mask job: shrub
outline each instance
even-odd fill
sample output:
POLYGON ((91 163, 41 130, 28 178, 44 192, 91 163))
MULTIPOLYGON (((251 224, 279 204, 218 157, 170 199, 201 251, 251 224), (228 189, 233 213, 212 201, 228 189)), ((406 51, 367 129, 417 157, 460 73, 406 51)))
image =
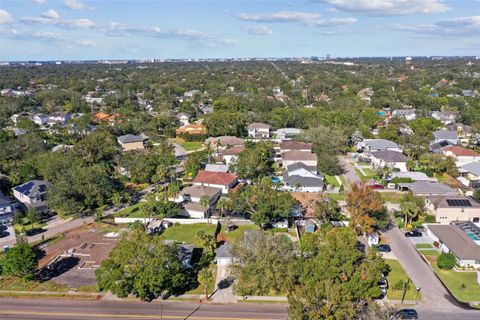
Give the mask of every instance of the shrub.
POLYGON ((450 253, 443 253, 445 254, 441 254, 437 261, 437 264, 440 269, 448 270, 452 269, 455 265, 456 263, 456 259, 454 255, 450 253))
POLYGON ((425 218, 425 223, 435 223, 436 221, 435 216, 433 215, 426 215, 425 218))
POLYGON ((410 283, 409 285, 408 281, 403 280, 399 280, 394 284, 392 289, 397 291, 404 290, 404 289, 407 290, 410 288, 410 283))

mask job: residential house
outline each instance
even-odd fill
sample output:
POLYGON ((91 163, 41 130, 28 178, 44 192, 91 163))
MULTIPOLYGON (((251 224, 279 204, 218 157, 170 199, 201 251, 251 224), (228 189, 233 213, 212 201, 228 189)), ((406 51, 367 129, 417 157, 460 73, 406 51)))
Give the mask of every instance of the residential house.
POLYGON ((229 170, 229 165, 223 164, 207 164, 204 169, 205 171, 216 172, 228 172, 229 170))
POLYGON ((201 170, 198 173, 193 182, 194 185, 205 186, 216 188, 220 188, 223 194, 228 194, 228 191, 236 186, 238 182, 238 177, 234 174, 230 173, 218 172, 213 172, 201 170))
POLYGON ((235 258, 232 253, 232 246, 230 243, 226 242, 225 243, 221 245, 216 249, 215 260, 216 264, 219 266, 227 266, 232 264, 235 260, 235 258))
POLYGON ((480 203, 471 198, 468 198, 460 196, 434 196, 425 198, 425 205, 429 214, 436 216, 436 222, 442 224, 449 224, 453 221, 471 221, 475 223, 480 223, 480 203))
POLYGON ((13 221, 13 214, 12 201, 8 196, 4 195, 2 191, 0 189, 0 226, 5 225, 10 225, 13 221))
POLYGON ((49 120, 49 116, 44 114, 38 114, 34 115, 32 120, 33 120, 34 123, 40 126, 47 124, 49 120))
POLYGON ((398 169, 400 171, 404 172, 408 171, 406 166, 407 160, 408 162, 408 157, 401 152, 394 151, 388 150, 384 150, 380 151, 370 152, 370 157, 372 166, 376 168, 382 168, 386 167, 394 169, 398 169))
POLYGON ((233 163, 237 160, 239 155, 245 150, 245 146, 236 146, 230 148, 217 151, 216 155, 216 160, 220 162, 224 162, 225 164, 229 165, 233 163))
POLYGON ((415 120, 416 118, 416 113, 415 109, 398 109, 392 111, 392 117, 404 118, 405 120, 410 121, 415 120))
POLYGON ((181 126, 184 126, 189 124, 190 116, 188 114, 184 113, 180 113, 176 115, 176 119, 180 122, 181 126))
POLYGON ((450 146, 443 148, 442 152, 445 156, 449 157, 453 157, 457 166, 458 167, 471 162, 480 162, 480 154, 470 149, 466 149, 462 147, 458 146, 450 146))
POLYGON ((49 116, 48 123, 51 124, 64 124, 71 120, 72 116, 72 114, 68 112, 58 112, 50 115, 49 116))
POLYGON ((233 136, 220 136, 218 137, 210 137, 205 140, 205 144, 211 146, 215 148, 225 148, 237 146, 242 146, 246 143, 244 139, 233 136))
POLYGON ((447 141, 454 145, 458 145, 458 134, 456 131, 444 130, 433 131, 434 140, 433 143, 438 143, 442 141, 447 141))
POLYGON ((305 164, 306 166, 311 167, 317 167, 317 156, 316 154, 311 152, 312 151, 287 151, 281 154, 282 161, 282 167, 286 168, 291 165, 300 162, 305 164))
POLYGON ((37 180, 33 180, 28 182, 21 185, 17 186, 12 189, 14 197, 22 204, 24 209, 32 208, 40 212, 44 212, 48 210, 47 201, 46 202, 48 185, 46 181, 37 180))
POLYGON ((447 124, 446 129, 452 131, 456 131, 458 134, 458 138, 464 140, 465 140, 471 137, 472 131, 472 127, 461 123, 452 123, 448 125, 447 124))
POLYGON ((217 202, 223 192, 221 188, 197 185, 192 185, 182 190, 178 196, 175 200, 177 202, 185 202, 184 207, 184 215, 193 218, 205 218, 207 215, 211 207, 217 202), (203 197, 208 198, 208 205, 201 204, 203 197))
POLYGON ((440 121, 445 125, 447 125, 456 121, 459 116, 459 112, 457 111, 434 111, 431 113, 431 117, 440 121))
POLYGON ((454 146, 456 145, 447 140, 442 140, 442 141, 430 144, 429 147, 430 152, 438 154, 442 154, 443 152, 443 148, 450 146, 454 146))
POLYGON ((443 196, 443 195, 447 196, 458 196, 458 192, 454 189, 445 184, 433 181, 416 181, 409 183, 397 183, 398 186, 401 191, 412 191, 415 195, 424 196, 432 196, 436 195, 443 196))
POLYGON ((122 148, 123 151, 140 150, 145 148, 145 142, 146 138, 143 136, 129 134, 118 137, 117 140, 118 142, 122 148))
POLYGON ((390 181, 395 178, 407 178, 412 180, 413 181, 438 181, 434 178, 428 177, 425 173, 421 172, 418 172, 408 171, 406 172, 394 172, 389 176, 388 180, 390 181))
POLYGON ((476 268, 480 267, 480 228, 471 222, 453 222, 449 225, 427 224, 425 227, 428 236, 438 243, 442 252, 447 253, 452 253, 456 258, 457 264, 464 267, 469 266, 476 268))
POLYGON ((472 98, 479 97, 480 95, 478 91, 476 90, 463 90, 461 91, 463 96, 466 97, 472 98))
POLYGON ((199 107, 199 108, 203 115, 204 114, 210 114, 214 112, 214 109, 212 105, 202 105, 200 106, 199 107))
POLYGON ((290 139, 302 133, 302 130, 297 128, 279 128, 281 129, 277 129, 275 133, 276 134, 276 138, 282 140, 290 139))
POLYGON ((207 131, 206 127, 202 124, 188 124, 186 125, 181 127, 175 130, 177 135, 183 133, 185 133, 191 135, 196 135, 205 134, 208 132, 207 131))
POLYGON ((279 149, 281 154, 282 153, 293 151, 307 152, 311 152, 312 148, 312 144, 310 143, 294 141, 283 141, 279 144, 279 149))
POLYGON ((325 187, 324 176, 317 174, 316 167, 312 168, 308 166, 301 162, 299 162, 288 166, 283 174, 283 182, 285 189, 290 191, 305 192, 320 192, 324 191, 325 187))
POLYGON ((466 180, 466 183, 463 183, 466 185, 473 188, 480 188, 480 162, 471 162, 461 165, 458 169, 458 170, 461 176, 459 179, 462 178, 466 180))
POLYGON ((248 136, 254 138, 258 139, 262 139, 269 138, 270 136, 270 125, 263 123, 253 123, 248 126, 248 136))
POLYGON ((366 153, 370 152, 383 151, 388 150, 393 151, 402 152, 402 150, 398 144, 392 141, 384 139, 364 139, 364 140, 358 143, 356 147, 358 151, 362 151, 366 153))

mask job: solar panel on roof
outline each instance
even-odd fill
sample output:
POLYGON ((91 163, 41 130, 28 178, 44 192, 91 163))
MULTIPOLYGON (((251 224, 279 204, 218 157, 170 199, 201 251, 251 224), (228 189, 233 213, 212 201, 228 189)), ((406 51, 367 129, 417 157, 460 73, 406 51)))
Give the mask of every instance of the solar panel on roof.
POLYGON ((463 199, 447 199, 446 201, 449 206, 462 207, 470 207, 472 206, 469 200, 463 199))

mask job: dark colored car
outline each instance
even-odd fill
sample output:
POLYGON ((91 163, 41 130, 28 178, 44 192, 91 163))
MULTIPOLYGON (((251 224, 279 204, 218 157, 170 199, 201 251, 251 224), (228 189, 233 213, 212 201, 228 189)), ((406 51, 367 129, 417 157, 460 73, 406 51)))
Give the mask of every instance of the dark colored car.
POLYGON ((376 247, 380 253, 381 252, 387 253, 391 252, 391 250, 390 246, 385 244, 380 244, 382 245, 377 245, 376 247))
POLYGON ((405 235, 407 237, 421 237, 422 235, 422 233, 420 231, 416 230, 411 230, 413 231, 406 232, 405 235))
POLYGON ((395 313, 392 318, 393 319, 418 319, 418 315, 415 309, 401 309, 395 313))
POLYGON ((26 231, 26 233, 27 236, 32 236, 42 233, 46 231, 46 229, 40 228, 33 228, 26 231))
POLYGON ((229 225, 227 228, 227 232, 231 232, 237 229, 239 227, 236 225, 229 225))

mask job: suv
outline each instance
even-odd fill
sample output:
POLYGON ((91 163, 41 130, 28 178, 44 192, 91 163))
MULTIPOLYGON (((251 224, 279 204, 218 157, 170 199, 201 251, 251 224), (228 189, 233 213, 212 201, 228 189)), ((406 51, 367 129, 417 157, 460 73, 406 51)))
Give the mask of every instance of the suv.
POLYGON ((375 247, 379 250, 377 251, 387 253, 391 252, 391 249, 389 245, 385 244, 381 244, 376 246, 375 247))
POLYGON ((391 318, 392 319, 418 319, 418 315, 415 309, 401 309, 395 313, 391 318))
POLYGON ((406 232, 405 235, 407 237, 421 237, 422 235, 422 233, 420 231, 416 230, 411 230, 413 231, 406 232))

